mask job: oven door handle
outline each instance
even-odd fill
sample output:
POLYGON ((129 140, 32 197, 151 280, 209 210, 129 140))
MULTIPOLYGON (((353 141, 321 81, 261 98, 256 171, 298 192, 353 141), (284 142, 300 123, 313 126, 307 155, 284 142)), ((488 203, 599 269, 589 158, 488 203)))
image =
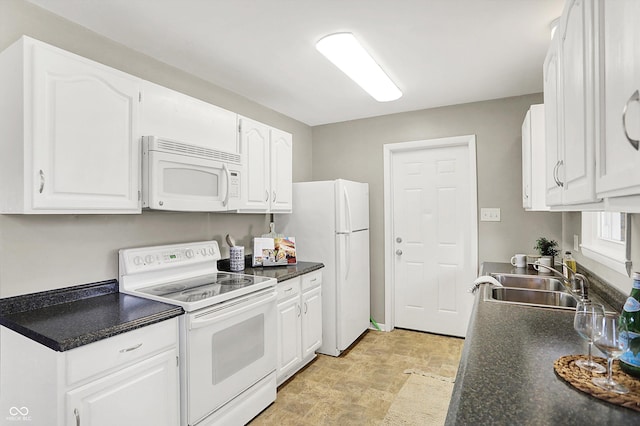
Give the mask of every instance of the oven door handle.
POLYGON ((189 325, 190 330, 201 328, 226 319, 235 315, 238 315, 254 309, 259 306, 267 304, 275 301, 277 294, 273 288, 267 291, 257 295, 250 295, 246 297, 242 297, 236 301, 231 301, 222 303, 223 306, 215 307, 211 309, 205 309, 202 313, 197 313, 190 318, 189 325))

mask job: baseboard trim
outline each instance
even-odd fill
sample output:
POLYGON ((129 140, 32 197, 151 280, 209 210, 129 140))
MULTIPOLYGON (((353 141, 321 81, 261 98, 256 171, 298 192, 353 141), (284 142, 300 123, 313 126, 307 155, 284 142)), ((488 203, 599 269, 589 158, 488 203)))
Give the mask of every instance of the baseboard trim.
MULTIPOLYGON (((392 331, 388 329, 386 325, 382 323, 378 323, 378 325, 380 329, 380 331, 387 332, 392 331)), ((370 324, 369 329, 372 330, 379 331, 372 325, 374 324, 370 324)))

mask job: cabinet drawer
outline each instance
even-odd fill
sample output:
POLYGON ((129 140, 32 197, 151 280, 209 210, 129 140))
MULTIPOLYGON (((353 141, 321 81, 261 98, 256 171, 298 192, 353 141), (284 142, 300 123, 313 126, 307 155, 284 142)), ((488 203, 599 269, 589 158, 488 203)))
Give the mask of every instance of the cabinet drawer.
POLYGON ((69 351, 66 358, 67 368, 67 385, 71 385, 79 381, 150 356, 166 348, 177 345, 177 317, 162 322, 138 329, 109 338, 69 351))
POLYGON ((278 302, 299 295, 301 290, 301 282, 299 277, 297 277, 277 284, 277 298, 278 302))
POLYGON ((306 274, 302 276, 302 291, 305 291, 316 286, 321 285, 322 281, 322 272, 319 270, 306 274))

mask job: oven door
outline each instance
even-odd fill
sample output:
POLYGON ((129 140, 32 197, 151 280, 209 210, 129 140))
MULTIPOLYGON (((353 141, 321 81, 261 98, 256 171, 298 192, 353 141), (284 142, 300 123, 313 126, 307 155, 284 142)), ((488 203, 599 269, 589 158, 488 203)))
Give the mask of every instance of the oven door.
POLYGON ((150 150, 143 153, 148 157, 143 160, 147 162, 148 167, 143 170, 143 207, 159 210, 188 211, 225 211, 237 209, 239 200, 239 191, 240 167, 213 160, 171 153, 150 150))
POLYGON ((188 424, 193 425, 244 391, 275 370, 277 361, 276 336, 276 293, 274 288, 265 290, 225 302, 213 307, 187 314, 186 353, 186 397, 188 424))

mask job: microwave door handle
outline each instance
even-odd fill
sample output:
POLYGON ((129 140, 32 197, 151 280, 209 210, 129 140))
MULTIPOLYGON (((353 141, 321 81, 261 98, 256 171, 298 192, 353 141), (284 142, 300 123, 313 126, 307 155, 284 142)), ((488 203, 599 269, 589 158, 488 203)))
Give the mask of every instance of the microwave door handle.
POLYGON ((226 164, 223 164, 223 170, 225 173, 227 181, 227 185, 225 197, 223 202, 223 206, 226 208, 229 200, 230 190, 230 180, 231 182, 230 172, 226 164))

